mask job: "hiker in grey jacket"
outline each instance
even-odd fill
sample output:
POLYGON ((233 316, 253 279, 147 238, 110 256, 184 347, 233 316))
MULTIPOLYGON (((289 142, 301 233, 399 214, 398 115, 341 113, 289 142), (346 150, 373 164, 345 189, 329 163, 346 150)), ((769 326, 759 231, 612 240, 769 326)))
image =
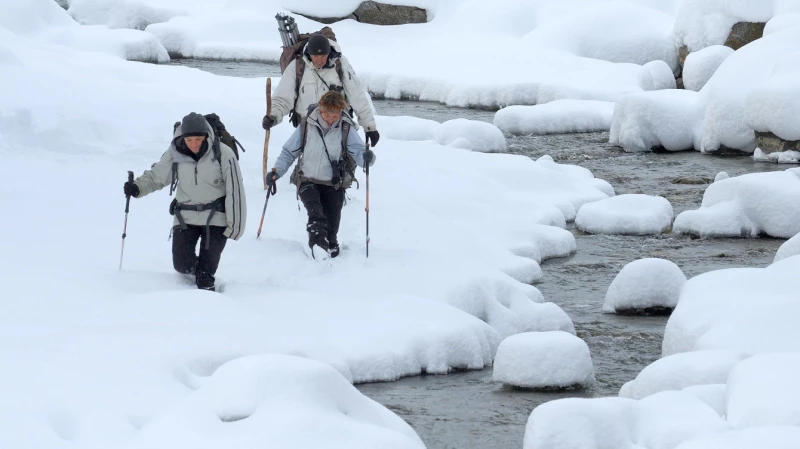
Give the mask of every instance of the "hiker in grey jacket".
POLYGON ((359 124, 364 127, 367 140, 374 146, 378 143, 379 137, 370 102, 365 91, 348 60, 343 56, 337 43, 320 34, 315 33, 310 36, 303 52, 302 62, 305 66, 298 90, 296 75, 297 58, 287 66, 272 98, 271 116, 264 115, 261 126, 266 130, 281 122, 284 116, 294 110, 298 116, 295 122, 295 127, 305 115, 309 107, 317 103, 323 94, 332 90, 342 93, 357 116, 359 124), (341 76, 337 70, 341 70, 341 76))
POLYGON ((332 91, 324 94, 317 105, 284 145, 273 169, 267 176, 266 182, 270 187, 287 172, 296 159, 301 157, 289 181, 298 187, 298 194, 308 212, 307 230, 309 237, 309 247, 319 246, 335 257, 339 255, 338 233, 345 191, 352 179, 352 174, 348 173, 346 151, 358 167, 371 166, 375 163, 375 154, 365 147, 351 119, 344 110, 348 105, 340 93, 332 91))
POLYGON ((171 145, 158 162, 132 182, 125 182, 124 193, 136 198, 140 198, 170 185, 170 195, 175 191, 175 198, 170 207, 170 213, 174 214, 172 240, 173 263, 175 270, 181 273, 194 275, 198 288, 213 291, 216 273, 227 239, 239 240, 245 229, 246 215, 246 201, 240 168, 233 150, 218 140, 211 126, 201 114, 189 113, 175 129, 171 145), (195 249, 199 239, 201 244, 198 258, 195 249))

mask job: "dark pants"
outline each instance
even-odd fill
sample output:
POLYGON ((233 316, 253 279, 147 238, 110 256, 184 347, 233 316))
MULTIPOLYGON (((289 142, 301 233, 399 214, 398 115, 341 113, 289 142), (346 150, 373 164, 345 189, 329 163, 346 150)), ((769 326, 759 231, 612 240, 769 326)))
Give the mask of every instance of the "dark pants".
POLYGON ((332 247, 338 244, 337 236, 341 218, 341 212, 344 202, 344 190, 335 188, 328 186, 306 182, 300 185, 299 195, 308 213, 308 227, 317 226, 323 226, 327 233, 327 239, 332 247))
POLYGON ((187 274, 195 274, 198 288, 209 289, 214 287, 215 279, 214 275, 218 268, 222 252, 228 239, 224 235, 225 228, 218 226, 210 226, 208 248, 206 250, 206 226, 187 225, 187 229, 183 230, 178 225, 173 228, 172 242, 173 264, 176 271, 187 274), (196 254, 196 247, 199 239, 200 245, 199 258, 196 254))

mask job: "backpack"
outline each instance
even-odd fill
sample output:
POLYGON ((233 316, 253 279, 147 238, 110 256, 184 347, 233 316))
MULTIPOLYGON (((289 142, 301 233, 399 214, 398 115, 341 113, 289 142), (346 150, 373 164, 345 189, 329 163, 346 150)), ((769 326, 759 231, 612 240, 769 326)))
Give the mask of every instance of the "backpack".
MULTIPOLYGON (((238 162, 239 159, 239 153, 238 149, 241 148, 242 152, 246 151, 239 141, 227 131, 225 126, 221 121, 218 115, 214 113, 209 114, 205 114, 204 117, 210 125, 214 131, 216 138, 233 150, 238 162)), ((219 146, 212 144, 212 148, 217 159, 219 161, 221 156, 219 146)), ((173 134, 180 125, 180 121, 175 123, 173 130, 173 134)))
MULTIPOLYGON (((293 107, 290 112, 290 120, 293 126, 297 127, 300 121, 300 117, 296 110, 299 93, 300 83, 304 74, 305 66, 303 59, 303 51, 310 36, 315 33, 305 33, 299 35, 299 39, 295 44, 288 47, 282 47, 282 53, 280 57, 280 69, 282 75, 291 62, 295 60, 295 75, 296 79, 295 83, 294 102, 293 107)), ((320 34, 331 40, 336 42, 336 37, 333 31, 330 27, 324 27, 316 33, 320 34)), ((343 88, 344 84, 344 75, 340 60, 338 56, 334 64, 343 88)))
MULTIPOLYGON (((341 178, 341 182, 338 188, 343 189, 348 189, 355 181, 357 189, 361 187, 355 175, 357 165, 354 159, 347 150, 347 142, 351 125, 347 120, 342 120, 342 142, 341 140, 342 148, 341 153, 344 157, 344 173, 341 178)), ((307 140, 307 117, 316 109, 317 105, 313 104, 309 106, 306 117, 301 120, 301 139, 300 154, 295 167, 290 177, 290 183, 296 185, 299 189, 301 182, 301 176, 300 168, 302 164, 302 159, 307 140)))

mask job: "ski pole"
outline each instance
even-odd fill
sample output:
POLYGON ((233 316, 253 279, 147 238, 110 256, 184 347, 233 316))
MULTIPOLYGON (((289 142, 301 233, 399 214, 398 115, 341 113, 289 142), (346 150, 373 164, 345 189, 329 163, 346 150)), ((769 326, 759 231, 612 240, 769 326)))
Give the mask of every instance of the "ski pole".
MULTIPOLYGON (((269 199, 271 195, 276 193, 276 185, 273 183, 270 188, 267 189, 267 193, 265 202, 259 226, 257 233, 257 240, 260 236, 268 204, 269 199)), ((273 167, 272 174, 276 171, 273 167)))
MULTIPOLYGON (((122 266, 126 233, 128 218, 130 200, 131 196, 126 194, 126 198, 125 215, 124 224, 122 236, 122 243, 120 257, 119 270, 121 270, 122 266)), ((128 171, 128 182, 133 182, 134 176, 132 171, 128 171)))
MULTIPOLYGON (((369 167, 369 163, 365 164, 366 180, 366 202, 365 206, 366 218, 366 257, 369 258, 369 245, 370 241, 369 232, 369 167)), ((367 139, 366 146, 366 151, 369 151, 370 143, 367 139)))

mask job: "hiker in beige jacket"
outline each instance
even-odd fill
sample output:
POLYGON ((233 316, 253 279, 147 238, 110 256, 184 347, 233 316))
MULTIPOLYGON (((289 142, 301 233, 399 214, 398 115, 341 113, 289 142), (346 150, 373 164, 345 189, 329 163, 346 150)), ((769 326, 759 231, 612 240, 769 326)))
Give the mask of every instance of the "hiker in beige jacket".
POLYGON ((245 229, 246 215, 246 201, 240 168, 233 150, 219 141, 212 128, 201 114, 189 113, 175 129, 171 145, 159 161, 132 182, 126 182, 124 188, 125 194, 136 198, 140 198, 170 185, 170 195, 175 191, 175 198, 170 206, 170 211, 174 216, 172 238, 173 265, 176 271, 194 276, 198 288, 213 291, 216 273, 227 239, 239 240, 245 229), (201 244, 198 257, 194 250, 199 239, 201 244))

